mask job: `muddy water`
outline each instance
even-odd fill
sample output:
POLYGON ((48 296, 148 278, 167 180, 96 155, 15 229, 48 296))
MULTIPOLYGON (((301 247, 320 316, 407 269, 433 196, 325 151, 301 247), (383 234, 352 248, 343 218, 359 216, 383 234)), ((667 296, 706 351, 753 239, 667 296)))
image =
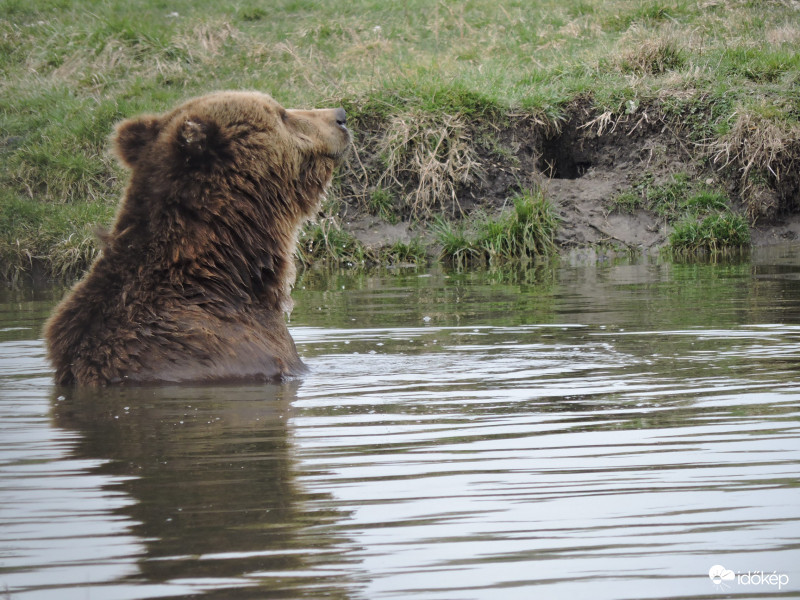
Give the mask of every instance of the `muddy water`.
POLYGON ((420 599, 798 597, 800 583, 800 248, 785 248, 726 265, 675 265, 651 259, 613 263, 591 260, 510 272, 306 275, 298 286, 291 330, 312 374, 300 382, 273 386, 173 387, 74 392, 53 387, 38 332, 60 289, 4 291, 0 304, 0 596, 15 599, 126 599, 154 597, 420 599))

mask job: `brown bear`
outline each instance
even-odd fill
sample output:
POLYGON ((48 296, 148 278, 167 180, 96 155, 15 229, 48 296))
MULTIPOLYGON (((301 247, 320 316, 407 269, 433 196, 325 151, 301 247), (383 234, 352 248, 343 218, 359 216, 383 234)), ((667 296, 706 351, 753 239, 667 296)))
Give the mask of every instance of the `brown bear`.
POLYGON ((113 140, 115 154, 133 173, 100 257, 54 312, 45 328, 45 337, 57 384, 94 386, 121 383, 265 381, 302 374, 305 370, 286 325, 284 313, 291 309, 290 291, 295 279, 294 256, 300 225, 317 211, 337 165, 350 145, 343 109, 286 110, 268 95, 254 92, 218 92, 190 100, 170 112, 126 120, 117 126, 113 140))

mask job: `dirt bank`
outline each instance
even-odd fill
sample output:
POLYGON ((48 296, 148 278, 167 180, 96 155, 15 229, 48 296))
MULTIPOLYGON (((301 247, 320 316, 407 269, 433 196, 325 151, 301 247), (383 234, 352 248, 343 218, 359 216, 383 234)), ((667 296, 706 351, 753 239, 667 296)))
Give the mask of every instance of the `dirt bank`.
POLYGON ((424 157, 424 125, 400 138, 404 147, 391 147, 392 123, 370 120, 357 124, 356 151, 345 167, 337 193, 342 200, 337 216, 342 227, 374 254, 399 242, 407 244, 418 238, 435 253, 435 240, 428 226, 436 215, 465 220, 477 212, 488 214, 500 212, 516 192, 537 187, 554 204, 561 219, 556 241, 563 250, 600 245, 621 250, 652 250, 668 245, 670 233, 679 215, 657 210, 643 202, 636 206, 619 206, 620 196, 641 194, 645 183, 653 187, 680 178, 687 188, 717 190, 727 198, 727 210, 747 216, 753 245, 785 243, 800 237, 800 217, 796 212, 798 185, 789 178, 770 175, 770 165, 762 165, 757 186, 743 176, 744 164, 735 160, 721 161, 707 145, 692 138, 693 128, 683 127, 681 115, 668 114, 657 104, 620 115, 593 112, 590 102, 576 102, 561 120, 548 122, 525 114, 493 121, 452 123, 431 136, 429 157, 424 157), (420 201, 426 182, 421 171, 437 171, 439 196, 420 201), (377 191, 392 197, 388 210, 371 202, 377 191), (452 149, 458 144, 473 143, 472 153, 452 149), (470 164, 459 172, 458 159, 470 164), (443 152, 437 150, 449 144, 450 148, 443 152))

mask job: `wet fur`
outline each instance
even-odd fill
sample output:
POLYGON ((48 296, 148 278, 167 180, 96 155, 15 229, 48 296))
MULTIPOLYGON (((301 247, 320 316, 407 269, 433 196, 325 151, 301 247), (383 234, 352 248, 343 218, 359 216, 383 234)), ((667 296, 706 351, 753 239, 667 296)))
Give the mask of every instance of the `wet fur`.
POLYGON ((286 111, 268 96, 259 93, 223 92, 192 100, 165 115, 140 117, 120 123, 114 135, 114 152, 133 172, 112 229, 103 236, 103 254, 57 308, 46 326, 45 336, 58 385, 204 381, 265 380, 297 375, 305 371, 285 323, 284 313, 291 309, 290 291, 295 279, 294 258, 298 228, 315 212, 331 180, 333 168, 350 143, 341 111, 286 111))

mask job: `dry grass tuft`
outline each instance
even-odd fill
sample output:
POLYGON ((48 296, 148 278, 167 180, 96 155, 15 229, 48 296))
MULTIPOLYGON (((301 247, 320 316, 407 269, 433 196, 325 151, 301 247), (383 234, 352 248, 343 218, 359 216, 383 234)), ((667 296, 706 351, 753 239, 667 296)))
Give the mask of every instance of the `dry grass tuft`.
POLYGON ((625 115, 615 115, 611 110, 607 110, 599 115, 578 127, 580 129, 587 129, 592 132, 598 137, 602 136, 605 133, 613 133, 620 121, 625 115))
POLYGON ((747 110, 740 110, 734 113, 735 122, 729 131, 718 139, 707 144, 707 150, 712 160, 720 169, 735 168, 740 174, 740 184, 742 195, 747 205, 747 212, 754 222, 759 216, 771 216, 781 208, 779 200, 774 193, 767 193, 766 181, 772 179, 775 185, 770 187, 780 188, 782 183, 786 183, 790 191, 797 184, 785 181, 797 176, 797 169, 800 162, 800 124, 780 122, 747 110))
POLYGON ((51 274, 57 278, 62 279, 74 276, 91 264, 100 252, 98 240, 93 231, 78 231, 57 242, 52 249, 51 264, 51 274))
POLYGON ((225 45, 240 38, 240 32, 225 20, 221 22, 206 22, 197 24, 190 32, 177 36, 174 42, 176 47, 186 52, 190 60, 206 63, 210 62, 221 53, 225 45))
POLYGON ((427 218, 433 215, 435 209, 452 210, 454 214, 461 212, 457 197, 457 190, 483 176, 483 168, 476 152, 476 147, 463 116, 446 114, 436 115, 416 111, 394 116, 389 122, 385 134, 378 144, 378 150, 387 167, 377 183, 380 188, 396 185, 401 189, 409 190, 405 195, 405 204, 413 218, 427 218))
POLYGON ((751 112, 742 110, 735 113, 735 121, 729 132, 708 145, 714 162, 722 168, 734 165, 741 171, 742 179, 746 180, 753 169, 769 172, 778 182, 789 168, 794 168, 797 157, 791 155, 790 149, 800 138, 800 126, 793 124, 786 129, 779 126, 775 121, 751 112))
POLYGON ((795 45, 800 44, 800 26, 793 24, 791 25, 786 24, 772 28, 766 32, 765 37, 766 41, 772 45, 790 44, 795 45))
POLYGON ((621 52, 616 62, 619 69, 624 73, 632 73, 638 75, 660 75, 683 67, 686 62, 685 53, 673 35, 666 34, 661 36, 640 38, 632 40, 629 47, 621 52))

